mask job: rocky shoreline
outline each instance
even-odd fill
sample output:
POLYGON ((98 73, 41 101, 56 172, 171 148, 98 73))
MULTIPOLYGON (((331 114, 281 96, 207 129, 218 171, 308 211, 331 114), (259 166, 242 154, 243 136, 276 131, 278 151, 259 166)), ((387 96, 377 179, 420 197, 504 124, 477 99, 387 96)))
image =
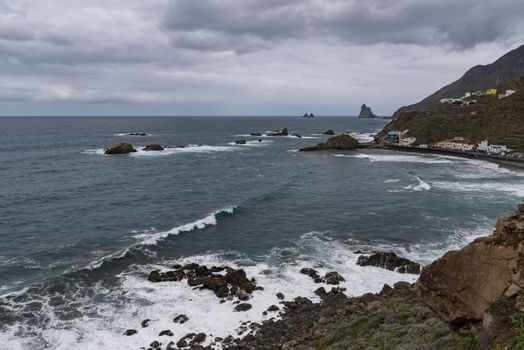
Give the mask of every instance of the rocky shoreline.
MULTIPOLYGON (((327 292, 324 286, 314 290, 321 302, 315 302, 303 296, 287 301, 282 293, 278 293, 279 305, 271 305, 264 314, 275 315, 260 323, 244 321, 235 336, 213 337, 204 333, 189 333, 180 339, 169 340, 174 333, 168 329, 160 332, 159 337, 142 349, 222 349, 226 350, 271 349, 329 349, 333 350, 396 349, 448 349, 495 350, 524 348, 524 204, 520 204, 514 214, 500 218, 492 235, 477 239, 460 250, 448 252, 441 258, 421 269, 418 264, 388 252, 374 252, 360 256, 359 265, 371 265, 403 273, 421 274, 416 283, 398 282, 392 286, 385 284, 378 294, 369 293, 356 297, 346 296, 344 288, 333 287, 327 292), (167 344, 162 344, 162 339, 168 339, 167 344)), ((186 283, 196 289, 207 289, 213 291, 219 302, 231 301, 235 312, 242 312, 249 309, 253 291, 263 289, 241 269, 236 269, 226 266, 201 266, 197 264, 174 265, 170 271, 153 270, 148 277, 150 283, 169 282, 186 283)), ((345 278, 334 271, 321 276, 314 268, 303 268, 300 272, 311 277, 314 283, 337 284, 345 278)), ((188 320, 192 315, 179 315, 173 320, 174 325, 188 320)), ((129 329, 123 335, 131 336, 137 333, 137 329, 129 329)), ((142 327, 148 327, 150 320, 142 320, 142 327)))

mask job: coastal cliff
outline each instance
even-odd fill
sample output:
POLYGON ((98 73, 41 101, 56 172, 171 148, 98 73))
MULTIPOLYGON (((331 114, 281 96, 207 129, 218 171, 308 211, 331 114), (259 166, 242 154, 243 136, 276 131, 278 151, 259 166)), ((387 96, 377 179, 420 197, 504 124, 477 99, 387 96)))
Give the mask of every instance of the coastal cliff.
POLYGON ((500 218, 492 235, 477 239, 460 250, 449 252, 431 264, 423 268, 418 281, 412 285, 406 282, 399 282, 392 287, 385 285, 379 294, 368 293, 359 297, 347 297, 341 289, 335 288, 328 292, 321 288, 315 292, 321 297, 322 303, 314 303, 306 298, 298 298, 290 302, 282 302, 284 308, 280 320, 272 319, 257 327, 257 332, 240 339, 232 339, 224 348, 232 350, 257 349, 460 349, 523 349, 524 342, 524 204, 520 204, 514 214, 500 218))

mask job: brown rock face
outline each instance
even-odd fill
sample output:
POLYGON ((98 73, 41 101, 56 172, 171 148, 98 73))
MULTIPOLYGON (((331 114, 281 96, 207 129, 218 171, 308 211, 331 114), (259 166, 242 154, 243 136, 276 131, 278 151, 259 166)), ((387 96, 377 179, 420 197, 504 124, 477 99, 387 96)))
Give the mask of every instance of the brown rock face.
POLYGON ((128 153, 137 152, 136 151, 131 144, 127 143, 121 143, 104 151, 105 154, 124 154, 128 153))
POLYGON ((520 204, 517 213, 499 219, 493 235, 477 239, 461 250, 448 252, 441 258, 423 268, 419 279, 416 285, 416 290, 422 301, 440 315, 443 320, 457 326, 470 322, 478 322, 483 319, 483 315, 491 303, 502 296, 511 297, 521 292, 524 285, 524 274, 520 277, 524 266, 524 205, 520 204))
POLYGON ((299 150, 300 151, 314 151, 335 149, 344 150, 350 149, 354 149, 358 147, 358 141, 354 138, 348 135, 343 134, 333 137, 329 138, 326 142, 318 144, 315 146, 306 147, 299 150))

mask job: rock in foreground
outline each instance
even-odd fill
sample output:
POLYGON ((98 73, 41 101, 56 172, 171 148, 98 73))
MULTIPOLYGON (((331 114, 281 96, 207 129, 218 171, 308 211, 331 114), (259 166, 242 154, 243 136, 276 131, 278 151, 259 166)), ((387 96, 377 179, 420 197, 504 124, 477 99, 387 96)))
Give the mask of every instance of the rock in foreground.
POLYGON ((339 150, 345 150, 356 149, 359 144, 357 140, 349 135, 342 134, 334 137, 329 138, 326 142, 320 143, 315 146, 306 147, 299 150, 300 151, 316 151, 336 149, 339 150))
POLYGON ((105 149, 104 153, 107 154, 125 154, 129 153, 136 152, 136 148, 135 150, 132 145, 128 143, 121 143, 117 145, 107 149, 105 149))
POLYGON ((522 270, 524 266, 524 204, 520 204, 516 213, 499 219, 493 235, 476 239, 461 250, 448 252, 441 258, 423 268, 421 275, 416 285, 417 293, 423 301, 440 315, 442 319, 458 328, 481 322, 485 318, 485 314, 491 303, 502 297, 511 298, 523 296, 524 274, 522 270))
POLYGON ((267 136, 288 136, 289 134, 288 130, 289 129, 285 128, 281 130, 277 130, 273 132, 267 134, 267 136))
POLYGON ((420 274, 420 264, 419 264, 408 259, 397 256, 394 252, 378 252, 367 256, 363 255, 359 256, 357 261, 357 265, 364 266, 374 266, 384 268, 392 271, 396 271, 402 273, 416 274, 420 274))

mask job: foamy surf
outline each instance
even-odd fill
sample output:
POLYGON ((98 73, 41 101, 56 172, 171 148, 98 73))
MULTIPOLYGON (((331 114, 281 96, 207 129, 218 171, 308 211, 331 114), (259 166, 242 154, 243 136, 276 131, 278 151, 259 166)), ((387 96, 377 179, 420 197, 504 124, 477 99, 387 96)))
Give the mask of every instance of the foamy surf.
POLYGON ((412 163, 439 164, 452 164, 452 161, 448 159, 440 159, 439 157, 429 156, 410 155, 392 154, 376 154, 358 153, 356 154, 334 154, 334 157, 367 159, 371 162, 396 162, 403 163, 401 162, 412 163))
MULTIPOLYGON (((223 146, 197 145, 189 145, 185 146, 166 146, 163 150, 159 151, 144 151, 144 146, 135 147, 136 151, 125 155, 135 157, 153 157, 175 155, 179 154, 198 153, 230 152, 234 151, 238 151, 239 147, 223 146)), ((92 149, 84 150, 83 153, 88 154, 105 155, 105 149, 101 148, 99 149, 92 149)))
POLYGON ((230 215, 234 213, 236 206, 232 206, 216 211, 199 220, 183 225, 175 227, 170 230, 151 234, 141 234, 133 236, 138 239, 140 245, 154 245, 168 237, 173 235, 177 235, 181 233, 189 232, 205 228, 209 226, 213 226, 217 224, 217 219, 219 215, 227 214, 230 215))
POLYGON ((405 187, 404 188, 404 189, 413 191, 418 192, 425 191, 429 191, 431 188, 431 186, 418 177, 416 177, 416 180, 419 182, 416 184, 412 184, 405 187))

